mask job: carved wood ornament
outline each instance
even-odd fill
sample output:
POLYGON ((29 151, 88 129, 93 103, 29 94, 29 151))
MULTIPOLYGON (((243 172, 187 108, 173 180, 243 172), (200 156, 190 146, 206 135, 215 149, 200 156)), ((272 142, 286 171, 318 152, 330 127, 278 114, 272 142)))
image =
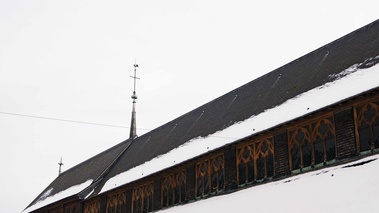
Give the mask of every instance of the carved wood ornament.
POLYGON ((288 130, 288 137, 290 169, 291 170, 301 169, 305 167, 312 166, 332 160, 336 158, 335 139, 335 128, 333 114, 328 114, 328 115, 306 122, 288 130))
POLYGON ((356 131, 356 136, 357 148, 358 152, 363 151, 371 150, 379 148, 379 102, 378 100, 372 101, 364 104, 358 105, 354 107, 354 112, 356 131))

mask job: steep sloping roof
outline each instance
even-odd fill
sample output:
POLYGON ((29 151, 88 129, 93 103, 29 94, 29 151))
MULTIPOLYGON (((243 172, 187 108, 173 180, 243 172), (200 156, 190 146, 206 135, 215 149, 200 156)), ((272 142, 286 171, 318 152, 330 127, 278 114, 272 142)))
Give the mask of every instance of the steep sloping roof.
MULTIPOLYGON (((336 80, 337 76, 341 77, 341 72, 357 63, 362 68, 373 66, 378 63, 379 47, 379 20, 372 23, 318 49, 273 71, 234 90, 152 131, 139 137, 135 141, 120 159, 117 165, 107 175, 104 182, 108 179, 133 168, 174 149, 197 137, 203 137, 224 129, 236 123, 261 113, 303 93, 336 80)), ((102 192, 100 185, 94 195, 102 192)), ((200 153, 193 153, 194 158, 200 153)))
MULTIPOLYGON (((331 82, 344 75, 343 71, 356 64, 361 68, 371 67, 379 62, 379 24, 378 20, 283 66, 228 93, 173 120, 137 138, 131 143, 124 142, 94 157, 63 173, 55 180, 33 201, 31 205, 35 204, 43 198, 56 194, 78 184, 84 183, 88 180, 93 180, 97 179, 96 183, 91 185, 87 184, 84 188, 93 187, 95 190, 91 196, 104 192, 103 186, 111 179, 118 175, 167 153, 199 137, 204 137, 219 131, 226 129, 232 125, 250 118, 278 105, 303 93, 331 82), (51 189, 50 194, 45 194, 51 189), (110 164, 114 165, 110 170, 110 164)), ((192 158, 202 153, 191 153, 192 158)))

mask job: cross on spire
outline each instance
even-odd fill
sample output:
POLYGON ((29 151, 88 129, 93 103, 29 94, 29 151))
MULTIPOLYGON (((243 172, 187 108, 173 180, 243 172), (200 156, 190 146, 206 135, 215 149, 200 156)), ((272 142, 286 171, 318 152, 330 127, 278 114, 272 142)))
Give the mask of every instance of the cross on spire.
POLYGON ((135 103, 136 98, 137 100, 136 89, 136 79, 141 79, 137 77, 136 76, 136 69, 138 66, 139 65, 135 63, 134 66, 134 76, 129 76, 134 79, 134 86, 133 95, 130 97, 133 99, 133 103, 135 103))
POLYGON ((59 168, 59 176, 61 173, 61 169, 62 165, 64 165, 62 161, 62 156, 59 163, 58 162, 59 168))

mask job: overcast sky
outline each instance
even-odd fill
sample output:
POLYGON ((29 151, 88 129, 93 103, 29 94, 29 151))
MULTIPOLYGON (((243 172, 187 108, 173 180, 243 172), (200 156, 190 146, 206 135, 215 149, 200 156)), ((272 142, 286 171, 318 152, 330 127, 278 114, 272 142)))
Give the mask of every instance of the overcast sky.
POLYGON ((1 175, 0 212, 20 212, 58 176, 58 161, 63 157, 63 171, 128 138, 130 129, 125 128, 61 121, 66 120, 109 125, 129 127, 133 87, 133 63, 139 63, 137 87, 137 134, 141 135, 215 98, 379 18, 377 1, 316 1, 312 3, 300 1, 260 1, 256 4, 251 1, 190 0, 186 1, 94 1, 0 0, 0 141, 1 145, 0 154, 1 175))

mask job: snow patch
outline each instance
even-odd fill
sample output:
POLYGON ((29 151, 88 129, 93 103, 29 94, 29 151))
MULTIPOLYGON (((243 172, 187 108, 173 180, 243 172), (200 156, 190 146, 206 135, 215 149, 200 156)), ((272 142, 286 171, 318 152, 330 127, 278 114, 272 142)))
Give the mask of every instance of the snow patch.
POLYGON ((90 185, 93 181, 94 180, 90 179, 85 182, 81 184, 73 186, 67 189, 57 193, 51 196, 49 196, 54 188, 51 188, 48 190, 42 195, 40 200, 38 201, 33 205, 24 210, 23 212, 28 213, 26 212, 31 212, 42 207, 50 204, 60 200, 71 196, 77 194, 84 189, 90 185))
POLYGON ((337 74, 335 74, 329 75, 329 79, 332 80, 339 79, 345 76, 357 71, 357 70, 362 69, 368 68, 375 65, 377 62, 378 64, 379 56, 377 56, 375 57, 369 58, 364 61, 364 62, 357 64, 355 64, 351 66, 345 70, 337 74))
POLYGON ((40 196, 40 200, 43 200, 48 197, 51 193, 53 189, 54 188, 51 188, 49 189, 40 196))

